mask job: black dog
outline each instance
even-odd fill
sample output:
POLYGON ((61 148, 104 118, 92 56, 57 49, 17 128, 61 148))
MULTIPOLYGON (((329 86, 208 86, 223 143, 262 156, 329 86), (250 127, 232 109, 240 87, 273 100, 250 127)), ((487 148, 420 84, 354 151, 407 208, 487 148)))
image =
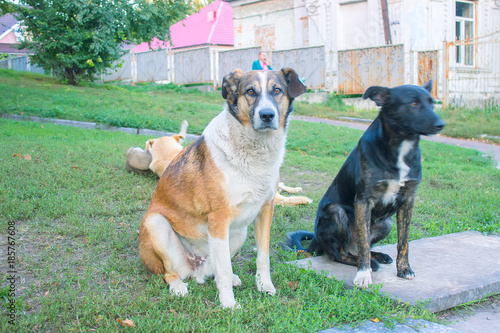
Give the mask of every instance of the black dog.
POLYGON ((445 125, 433 109, 433 100, 430 94, 432 81, 421 87, 410 85, 399 86, 391 89, 385 87, 373 86, 367 89, 363 96, 376 102, 377 106, 382 106, 378 116, 364 133, 335 178, 319 204, 315 224, 315 233, 300 231, 289 233, 285 246, 318 254, 326 254, 331 260, 359 267, 353 283, 364 288, 372 283, 371 270, 376 271, 381 263, 385 264, 392 263, 392 259, 386 254, 370 251, 370 247, 387 236, 392 228, 391 218, 396 212, 398 238, 397 251, 397 277, 412 279, 415 275, 408 262, 408 250, 409 228, 414 206, 415 195, 421 179, 421 159, 419 147, 420 135, 429 135, 439 133, 445 125), (301 240, 311 240, 309 247, 305 250, 301 244, 301 240))

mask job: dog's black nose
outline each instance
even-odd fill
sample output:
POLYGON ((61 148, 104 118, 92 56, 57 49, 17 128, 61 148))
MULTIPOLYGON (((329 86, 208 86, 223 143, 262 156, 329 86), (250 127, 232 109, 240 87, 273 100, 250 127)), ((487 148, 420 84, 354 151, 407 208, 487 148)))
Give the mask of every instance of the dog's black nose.
POLYGON ((439 120, 434 126, 437 132, 438 132, 442 131, 445 126, 445 123, 441 120, 439 120))
POLYGON ((275 115, 275 114, 274 110, 268 109, 264 109, 259 112, 260 119, 264 122, 270 122, 274 119, 275 115))

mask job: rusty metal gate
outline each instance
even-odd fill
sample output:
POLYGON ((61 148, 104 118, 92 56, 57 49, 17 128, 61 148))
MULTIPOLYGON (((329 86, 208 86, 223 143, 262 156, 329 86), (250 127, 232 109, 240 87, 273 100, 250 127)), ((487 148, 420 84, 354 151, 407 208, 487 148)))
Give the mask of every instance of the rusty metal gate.
POLYGON ((429 81, 428 80, 432 79, 432 89, 431 93, 434 98, 437 98, 438 76, 438 51, 424 51, 422 52, 418 52, 417 58, 418 64, 418 80, 417 85, 422 86, 429 81))
POLYGON ((272 51, 272 68, 275 70, 279 70, 282 68, 293 68, 301 78, 306 78, 304 83, 308 88, 315 89, 320 89, 325 88, 326 74, 324 47, 312 47, 279 51, 272 51))
POLYGON ((211 82, 211 56, 210 47, 177 52, 174 55, 175 83, 179 85, 186 84, 211 82))
POLYGON ((369 86, 376 85, 391 87, 404 84, 404 54, 403 45, 395 45, 393 46, 358 49, 338 52, 338 94, 362 94, 369 86))

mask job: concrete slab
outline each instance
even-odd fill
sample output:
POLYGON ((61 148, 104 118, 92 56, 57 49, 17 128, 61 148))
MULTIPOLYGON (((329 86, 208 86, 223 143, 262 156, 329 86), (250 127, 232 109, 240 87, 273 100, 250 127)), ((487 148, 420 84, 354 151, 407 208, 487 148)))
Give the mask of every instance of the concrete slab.
POLYGON ((368 320, 367 322, 360 326, 353 328, 349 325, 345 325, 341 328, 332 328, 318 332, 319 333, 395 333, 393 332, 402 333, 462 333, 462 331, 435 323, 423 320, 407 319, 405 323, 396 323, 393 329, 385 327, 384 323, 382 322, 375 323, 368 320))
MULTIPOLYGON (((412 280, 401 279, 396 276, 395 260, 397 252, 395 244, 377 247, 373 250, 389 254, 394 260, 393 264, 381 265, 379 271, 372 273, 373 284, 383 284, 380 293, 386 293, 393 299, 414 304, 418 301, 428 301, 426 308, 433 312, 444 310, 500 292, 500 236, 485 236, 478 232, 468 231, 459 233, 417 240, 410 242, 409 260, 416 277, 412 280)), ((325 257, 313 257, 292 262, 293 264, 303 268, 315 270, 319 273, 325 271, 328 276, 334 277, 338 280, 344 280, 348 287, 352 287, 356 268, 331 261, 325 257)))

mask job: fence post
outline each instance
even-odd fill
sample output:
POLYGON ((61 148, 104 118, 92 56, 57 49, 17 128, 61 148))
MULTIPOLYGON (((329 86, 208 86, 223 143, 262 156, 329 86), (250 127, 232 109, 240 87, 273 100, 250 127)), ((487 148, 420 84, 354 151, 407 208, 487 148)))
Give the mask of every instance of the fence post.
POLYGON ((31 72, 31 63, 28 55, 24 56, 26 57, 26 68, 28 72, 31 72))
POLYGON ((8 69, 12 69, 12 65, 11 56, 12 58, 11 54, 8 54, 7 57, 7 67, 8 69))
POLYGON ((444 89, 442 105, 443 108, 447 108, 449 103, 449 68, 450 70, 449 64, 450 60, 449 49, 451 43, 445 42, 444 43, 444 55, 443 59, 444 63, 444 81, 443 79, 444 89))
POLYGON ((138 81, 137 62, 137 57, 135 53, 132 50, 130 59, 131 63, 131 73, 132 83, 135 85, 138 81))
POLYGON ((214 73, 213 86, 214 92, 217 88, 219 80, 219 50, 215 49, 212 51, 214 52, 213 63, 214 73))

